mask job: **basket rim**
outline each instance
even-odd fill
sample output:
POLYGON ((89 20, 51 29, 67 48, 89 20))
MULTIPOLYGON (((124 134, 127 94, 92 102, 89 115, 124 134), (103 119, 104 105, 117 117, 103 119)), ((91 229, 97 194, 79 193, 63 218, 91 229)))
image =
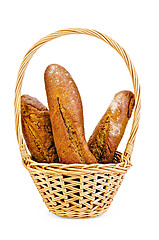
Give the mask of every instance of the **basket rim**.
POLYGON ((122 160, 126 162, 130 162, 136 136, 137 131, 139 126, 140 112, 141 105, 140 94, 140 86, 138 81, 138 77, 134 66, 130 58, 124 49, 115 41, 106 35, 94 30, 87 29, 83 28, 67 28, 69 29, 60 30, 50 34, 42 38, 36 43, 30 49, 26 54, 20 66, 17 78, 15 93, 14 108, 15 106, 15 125, 17 138, 22 159, 26 158, 26 155, 29 159, 29 155, 26 146, 22 131, 21 120, 21 89, 25 71, 32 57, 40 47, 41 47, 46 43, 56 38, 67 35, 72 34, 84 34, 88 35, 93 36, 102 40, 108 44, 118 52, 125 62, 131 76, 134 89, 135 101, 134 116, 131 130, 129 138, 127 142, 125 150, 122 156, 122 160))
MULTIPOLYGON (((31 158, 30 154, 28 158, 28 156, 22 160, 23 164, 28 171, 35 172, 39 172, 50 174, 54 173, 65 174, 74 174, 76 175, 90 173, 105 173, 105 174, 110 172, 110 173, 114 172, 115 173, 126 173, 127 171, 132 165, 130 162, 126 161, 122 161, 119 163, 115 163, 103 164, 99 163, 95 164, 72 164, 52 163, 40 163, 31 159, 31 158)), ((120 154, 120 158, 122 157, 122 153, 118 152, 116 152, 119 156, 120 154)))

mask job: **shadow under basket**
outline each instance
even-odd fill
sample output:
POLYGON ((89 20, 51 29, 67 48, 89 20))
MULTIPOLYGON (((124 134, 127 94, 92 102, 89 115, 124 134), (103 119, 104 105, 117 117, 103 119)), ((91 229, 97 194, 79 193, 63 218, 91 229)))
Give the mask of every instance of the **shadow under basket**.
POLYGON ((70 29, 60 30, 41 39, 27 52, 21 64, 18 74, 15 92, 15 123, 18 142, 23 164, 30 174, 49 211, 50 211, 59 216, 73 218, 85 218, 98 216, 105 212, 109 207, 122 182, 125 175, 131 164, 131 156, 139 123, 140 111, 140 88, 137 75, 134 67, 129 57, 121 46, 116 42, 106 35, 93 30, 74 28, 70 29), (134 117, 130 134, 125 150, 123 154, 116 152, 114 157, 120 163, 114 164, 81 164, 39 163, 32 160, 27 150, 24 138, 23 137, 21 122, 21 90, 24 73, 31 58, 37 50, 47 42, 58 37, 70 34, 87 34, 98 38, 109 44, 111 46, 121 55, 125 62, 131 75, 134 89, 135 100, 134 117))

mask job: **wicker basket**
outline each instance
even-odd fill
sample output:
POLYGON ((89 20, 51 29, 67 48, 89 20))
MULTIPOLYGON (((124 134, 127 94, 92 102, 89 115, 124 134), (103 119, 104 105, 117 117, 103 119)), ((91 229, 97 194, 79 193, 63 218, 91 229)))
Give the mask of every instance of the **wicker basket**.
POLYGON ((134 67, 129 57, 121 46, 116 42, 106 35, 94 30, 74 28, 75 29, 68 29, 57 31, 39 40, 26 54, 21 64, 18 74, 15 92, 15 122, 17 138, 23 163, 26 168, 29 172, 48 209, 55 214, 60 216, 72 218, 85 218, 98 216, 105 212, 109 207, 123 180, 124 176, 131 165, 131 156, 138 127, 140 114, 140 88, 137 75, 134 67), (36 51, 47 42, 51 40, 69 34, 84 34, 93 36, 98 38, 109 44, 112 47, 121 55, 127 66, 131 75, 134 88, 135 100, 134 116, 130 136, 123 154, 116 152, 115 157, 121 159, 121 163, 115 164, 94 164, 90 165, 82 164, 65 164, 53 163, 55 164, 38 163, 32 160, 26 148, 25 142, 23 137, 21 123, 21 88, 25 70, 30 60, 36 51))

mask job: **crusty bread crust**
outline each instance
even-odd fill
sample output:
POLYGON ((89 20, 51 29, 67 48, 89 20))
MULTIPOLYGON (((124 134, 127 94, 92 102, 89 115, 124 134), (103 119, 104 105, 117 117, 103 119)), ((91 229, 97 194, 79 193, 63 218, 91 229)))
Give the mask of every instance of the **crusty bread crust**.
POLYGON ((121 91, 114 96, 114 98, 111 103, 106 112, 96 127, 88 142, 88 145, 90 150, 96 158, 97 159, 99 163, 112 163, 113 161, 114 154, 122 138, 129 119, 131 116, 134 107, 135 101, 134 94, 130 91, 121 91))
POLYGON ((53 137, 52 132, 50 117, 48 109, 40 102, 35 98, 32 97, 28 95, 23 95, 21 98, 21 113, 22 129, 25 140, 28 148, 31 154, 33 159, 39 162, 47 162, 49 163, 58 162, 58 158, 55 146, 53 137))
POLYGON ((67 70, 61 66, 56 64, 48 65, 44 75, 46 91, 49 109, 52 126, 53 133, 56 147, 58 154, 59 160, 61 163, 65 163, 69 164, 74 163, 86 163, 90 164, 93 163, 97 163, 96 159, 90 151, 88 147, 87 143, 85 139, 84 127, 83 110, 81 98, 78 90, 76 85, 71 76, 67 70))

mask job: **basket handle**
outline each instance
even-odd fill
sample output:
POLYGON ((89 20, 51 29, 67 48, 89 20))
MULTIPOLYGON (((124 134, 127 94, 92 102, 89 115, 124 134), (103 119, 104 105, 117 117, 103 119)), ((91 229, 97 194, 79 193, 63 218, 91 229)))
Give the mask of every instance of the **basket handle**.
POLYGON ((135 69, 134 66, 131 61, 130 58, 122 47, 115 41, 106 35, 99 32, 95 30, 84 29, 80 28, 70 28, 68 29, 60 30, 50 34, 43 38, 42 38, 36 43, 33 46, 26 54, 20 66, 17 78, 16 86, 15 91, 15 99, 14 103, 15 111, 15 123, 16 133, 22 159, 23 159, 29 155, 26 148, 25 143, 23 136, 21 122, 21 89, 25 71, 27 67, 30 60, 36 51, 46 43, 54 39, 65 35, 74 34, 84 34, 96 37, 102 40, 108 44, 112 47, 118 52, 125 62, 130 73, 132 80, 134 89, 135 101, 134 113, 132 126, 129 139, 128 140, 124 153, 122 155, 122 160, 130 162, 134 144, 135 139, 139 124, 140 114, 141 103, 140 98, 140 86, 138 81, 138 77, 135 69))

